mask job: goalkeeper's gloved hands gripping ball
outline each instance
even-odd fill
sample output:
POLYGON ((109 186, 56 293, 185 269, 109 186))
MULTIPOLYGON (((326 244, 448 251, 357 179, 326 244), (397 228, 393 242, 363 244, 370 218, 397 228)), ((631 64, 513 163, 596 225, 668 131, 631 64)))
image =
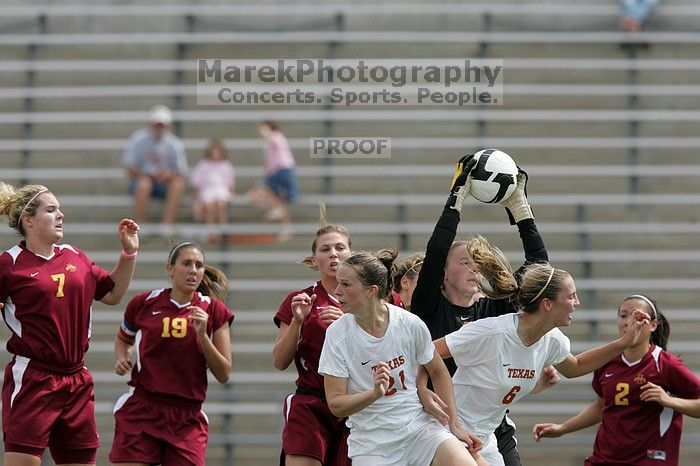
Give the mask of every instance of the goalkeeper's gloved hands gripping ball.
POLYGON ((470 182, 471 178, 470 173, 476 164, 477 161, 472 154, 461 157, 457 164, 456 170, 451 184, 450 195, 447 200, 445 206, 455 210, 459 213, 461 211, 463 203, 470 191, 470 182))
POLYGON ((519 167, 518 168, 517 183, 516 188, 512 195, 507 199, 499 203, 506 208, 506 209, 511 225, 515 225, 519 221, 530 218, 534 218, 532 210, 527 199, 527 186, 528 176, 526 172, 519 167))

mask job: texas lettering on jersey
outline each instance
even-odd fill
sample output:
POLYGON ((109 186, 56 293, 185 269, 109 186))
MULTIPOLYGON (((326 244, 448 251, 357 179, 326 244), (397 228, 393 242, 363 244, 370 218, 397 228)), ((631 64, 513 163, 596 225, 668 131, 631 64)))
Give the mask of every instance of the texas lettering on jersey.
MULTIPOLYGON (((402 355, 399 356, 385 362, 389 365, 389 369, 391 370, 395 369, 399 367, 405 363, 405 357, 402 355)), ((371 366, 372 371, 376 371, 377 365, 373 365, 375 366, 371 366)))
POLYGON ((508 377, 518 379, 518 378, 523 379, 531 379, 535 377, 535 370, 533 369, 508 368, 508 377))

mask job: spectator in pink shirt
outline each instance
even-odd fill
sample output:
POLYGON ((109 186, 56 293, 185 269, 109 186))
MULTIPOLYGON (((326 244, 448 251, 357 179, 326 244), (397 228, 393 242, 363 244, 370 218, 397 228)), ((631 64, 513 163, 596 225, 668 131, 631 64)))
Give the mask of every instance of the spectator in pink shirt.
POLYGON ((270 208, 264 217, 268 220, 280 221, 282 228, 278 238, 281 242, 291 238, 291 217, 286 204, 294 201, 300 194, 296 178, 295 169, 296 164, 288 142, 286 138, 276 123, 269 121, 264 121, 258 127, 259 135, 264 139, 264 154, 265 158, 264 173, 264 182, 251 190, 249 194, 252 203, 265 206, 270 208))
POLYGON ((226 149, 219 140, 211 140, 202 158, 193 169, 190 179, 190 183, 195 190, 195 196, 194 211, 195 217, 206 222, 210 229, 207 240, 212 243, 217 243, 221 241, 222 235, 220 231, 215 230, 213 226, 227 224, 229 219, 229 203, 235 196, 235 170, 227 155, 226 149))

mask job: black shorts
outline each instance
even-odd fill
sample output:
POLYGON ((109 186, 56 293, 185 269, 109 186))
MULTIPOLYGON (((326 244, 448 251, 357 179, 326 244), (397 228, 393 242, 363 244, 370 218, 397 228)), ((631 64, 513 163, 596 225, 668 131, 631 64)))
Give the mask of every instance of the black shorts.
POLYGON ((507 416, 504 417, 500 425, 494 431, 497 441, 498 449, 502 456, 506 466, 522 466, 522 464, 517 447, 517 441, 515 437, 515 427, 508 422, 507 416))

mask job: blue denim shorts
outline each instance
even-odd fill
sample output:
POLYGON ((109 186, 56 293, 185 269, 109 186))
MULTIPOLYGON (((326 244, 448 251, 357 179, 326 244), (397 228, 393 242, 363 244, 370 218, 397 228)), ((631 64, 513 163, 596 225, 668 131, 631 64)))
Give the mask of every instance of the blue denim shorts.
POLYGON ((283 168, 269 175, 265 179, 265 185, 277 194, 279 197, 288 202, 294 201, 299 196, 300 192, 297 182, 294 169, 290 168, 283 168))

